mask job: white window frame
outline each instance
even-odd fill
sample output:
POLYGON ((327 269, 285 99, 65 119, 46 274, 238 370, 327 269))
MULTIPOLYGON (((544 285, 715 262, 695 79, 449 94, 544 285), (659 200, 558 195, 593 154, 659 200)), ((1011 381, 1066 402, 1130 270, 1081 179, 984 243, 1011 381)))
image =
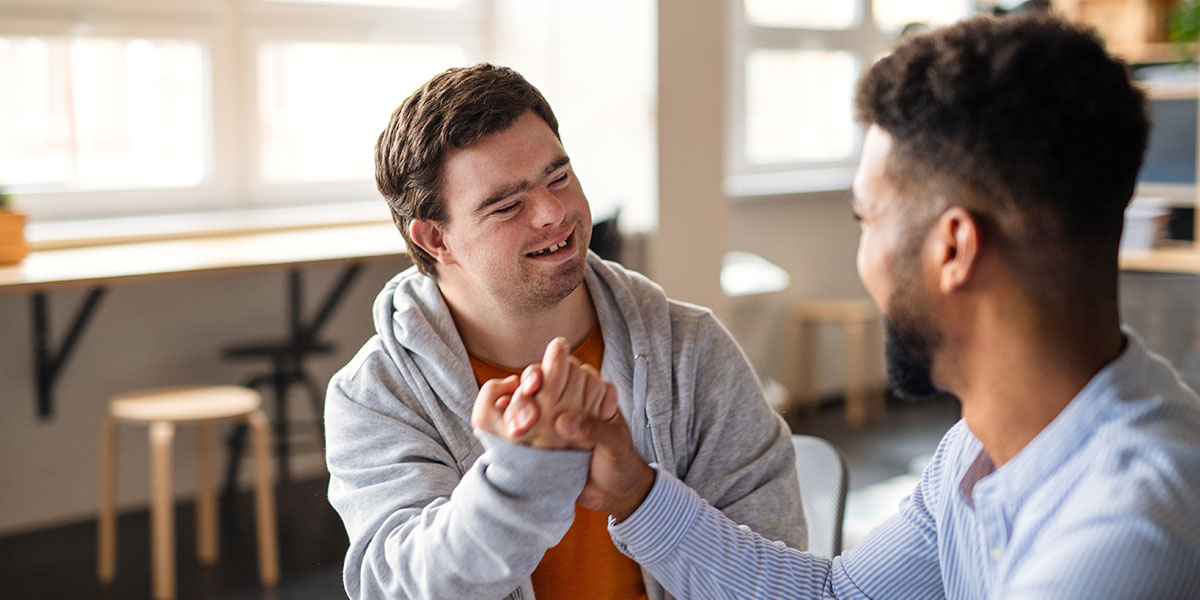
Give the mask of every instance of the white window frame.
POLYGON ((74 35, 184 39, 199 42, 206 52, 209 118, 208 180, 195 186, 15 193, 19 205, 38 221, 271 207, 379 199, 373 181, 290 184, 264 184, 258 167, 257 45, 265 41, 307 41, 452 43, 463 47, 467 64, 481 60, 488 37, 485 0, 464 0, 454 9, 289 4, 256 0, 0 0, 0 35, 69 37, 74 35))
POLYGON ((744 125, 746 79, 745 64, 751 51, 760 49, 845 51, 853 55, 856 65, 856 77, 879 56, 886 52, 894 42, 894 33, 881 30, 874 21, 874 0, 856 0, 856 18, 850 27, 843 29, 826 29, 795 27, 767 27, 748 22, 742 0, 728 0, 730 53, 727 131, 725 193, 733 199, 796 193, 844 190, 850 187, 861 154, 862 132, 857 126, 853 150, 846 158, 827 161, 795 161, 772 164, 753 164, 746 160, 746 133, 744 125))

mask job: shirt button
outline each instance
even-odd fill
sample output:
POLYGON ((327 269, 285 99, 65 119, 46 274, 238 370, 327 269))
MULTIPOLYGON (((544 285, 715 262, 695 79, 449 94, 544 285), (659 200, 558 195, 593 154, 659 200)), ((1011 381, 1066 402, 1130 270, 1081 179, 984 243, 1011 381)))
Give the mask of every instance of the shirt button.
POLYGON ((993 561, 1000 561, 1003 556, 1003 549, 999 547, 991 548, 990 555, 993 561))

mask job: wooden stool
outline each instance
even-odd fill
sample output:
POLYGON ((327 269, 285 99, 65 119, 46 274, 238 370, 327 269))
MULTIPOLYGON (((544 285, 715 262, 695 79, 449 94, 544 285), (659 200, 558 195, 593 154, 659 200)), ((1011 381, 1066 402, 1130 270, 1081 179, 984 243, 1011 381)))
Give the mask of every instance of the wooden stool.
POLYGON ((102 422, 100 446, 100 507, 98 537, 98 577, 103 584, 113 582, 116 568, 116 426, 118 422, 148 424, 150 443, 152 592, 154 599, 172 598, 176 595, 175 563, 174 500, 172 490, 172 444, 177 424, 198 425, 198 478, 196 498, 197 556, 202 564, 213 564, 218 557, 217 499, 214 472, 214 424, 226 421, 243 421, 251 427, 256 465, 255 506, 257 525, 260 580, 269 588, 278 582, 279 572, 274 492, 269 469, 268 421, 261 408, 261 397, 256 390, 235 386, 200 386, 147 390, 118 395, 110 400, 108 413, 102 422))
POLYGON ((847 423, 853 427, 861 426, 872 412, 882 412, 884 408, 882 394, 867 389, 865 367, 865 355, 867 326, 878 318, 876 310, 871 300, 829 300, 798 303, 791 311, 788 319, 789 341, 787 345, 791 352, 791 359, 787 364, 797 366, 798 381, 792 382, 805 411, 811 415, 815 412, 818 402, 816 367, 817 363, 816 338, 816 326, 823 323, 841 324, 845 342, 845 415, 847 423))

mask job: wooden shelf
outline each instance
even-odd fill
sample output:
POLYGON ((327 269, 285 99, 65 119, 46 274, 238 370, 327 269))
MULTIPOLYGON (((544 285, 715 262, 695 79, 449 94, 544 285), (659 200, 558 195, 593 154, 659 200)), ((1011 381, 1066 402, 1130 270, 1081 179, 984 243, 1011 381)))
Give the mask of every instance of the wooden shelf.
POLYGON ((1178 0, 1055 0, 1054 9, 1067 18, 1094 27, 1106 43, 1110 51, 1131 63, 1156 62, 1170 62, 1178 59, 1168 39, 1167 26, 1170 12, 1178 0))
POLYGON ((191 239, 165 240, 34 251, 19 264, 0 267, 0 292, 42 291, 63 287, 92 287, 120 280, 159 278, 280 266, 395 258, 405 255, 406 249, 402 238, 391 223, 379 223, 263 233, 242 233, 191 239))
POLYGON ((1119 264, 1121 269, 1126 270, 1175 273, 1200 274, 1200 254, 1193 245, 1176 247, 1160 248, 1142 251, 1133 251, 1121 250, 1119 264))

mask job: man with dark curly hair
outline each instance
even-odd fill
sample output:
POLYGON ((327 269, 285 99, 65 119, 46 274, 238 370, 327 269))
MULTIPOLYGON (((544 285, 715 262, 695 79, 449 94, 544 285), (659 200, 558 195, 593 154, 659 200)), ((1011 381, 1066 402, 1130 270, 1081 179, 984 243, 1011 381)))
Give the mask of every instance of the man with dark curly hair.
POLYGON ((959 396, 964 418, 945 435, 915 489, 896 514, 845 554, 831 559, 784 547, 735 524, 665 470, 647 465, 628 449, 630 434, 618 415, 603 421, 537 404, 567 438, 595 442, 585 495, 612 515, 610 531, 618 545, 678 596, 693 598, 1200 598, 1200 403, 1165 361, 1148 352, 1134 333, 1121 327, 1118 305, 1118 249, 1124 210, 1131 197, 1148 136, 1143 95, 1130 81, 1124 66, 1107 54, 1092 31, 1044 16, 1005 18, 979 17, 908 40, 867 70, 857 89, 857 116, 868 127, 852 203, 862 226, 857 265, 860 276, 887 319, 889 374, 899 389, 919 396, 939 389, 959 396))

